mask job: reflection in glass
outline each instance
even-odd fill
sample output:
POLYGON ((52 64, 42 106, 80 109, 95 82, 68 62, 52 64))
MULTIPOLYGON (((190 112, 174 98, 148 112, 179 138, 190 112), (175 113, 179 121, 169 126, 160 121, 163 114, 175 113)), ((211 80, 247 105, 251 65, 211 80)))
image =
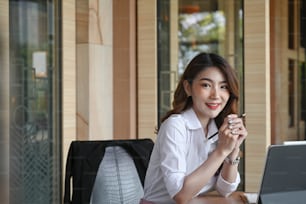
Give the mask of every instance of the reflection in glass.
MULTIPOLYGON (((243 18, 242 1, 187 1, 181 0, 179 1, 158 1, 158 67, 159 113, 158 118, 161 118, 171 107, 171 101, 177 82, 191 58, 200 52, 213 52, 225 57, 237 71, 239 75, 241 86, 241 94, 243 94, 243 63, 242 26, 243 18)), ((241 106, 241 112, 243 109, 243 100, 241 106)))
POLYGON ((300 102, 300 116, 299 116, 301 120, 300 123, 300 128, 299 126, 300 131, 299 136, 300 134, 300 140, 306 140, 306 66, 305 62, 301 63, 300 64, 300 102))
POLYGON ((55 49, 58 45, 56 43, 55 10, 55 4, 52 0, 46 1, 25 1, 9 0, 10 20, 10 132, 10 203, 22 204, 23 203, 60 203, 60 194, 61 190, 60 179, 60 161, 58 125, 55 118, 58 118, 58 96, 54 94, 59 87, 54 74, 59 67, 54 54, 55 49))
POLYGON ((192 58, 196 53, 203 52, 223 53, 219 48, 220 44, 225 41, 225 19, 224 12, 220 10, 213 11, 200 11, 196 13, 179 13, 179 29, 178 33, 179 39, 179 66, 178 71, 180 75, 183 73, 185 65, 189 62, 187 61, 192 58))

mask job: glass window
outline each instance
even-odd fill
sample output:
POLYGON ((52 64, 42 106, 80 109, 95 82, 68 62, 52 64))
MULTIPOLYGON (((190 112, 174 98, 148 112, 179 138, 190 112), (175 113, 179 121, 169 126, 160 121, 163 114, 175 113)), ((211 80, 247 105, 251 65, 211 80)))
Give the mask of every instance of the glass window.
MULTIPOLYGON (((176 85, 187 64, 194 56, 200 52, 213 52, 219 54, 227 59, 230 63, 237 71, 241 86, 241 97, 240 112, 244 111, 243 90, 243 21, 243 0, 207 0, 203 1, 193 0, 158 0, 158 20, 157 24, 158 28, 158 118, 163 117, 167 111, 171 109, 171 104, 176 85)), ((241 174, 243 175, 243 165, 240 165, 241 174)))
POLYGON ((295 102, 294 98, 295 94, 294 83, 294 70, 295 66, 294 64, 294 60, 289 59, 288 65, 289 63, 288 72, 288 103, 289 123, 289 127, 293 127, 294 125, 294 121, 295 117, 294 116, 295 102))
POLYGON ((242 22, 243 18, 242 1, 186 1, 164 1, 158 1, 158 45, 159 103, 159 118, 165 114, 170 109, 172 96, 174 90, 177 82, 185 67, 191 58, 200 52, 212 52, 217 53, 225 57, 238 71, 240 75, 241 82, 243 81, 242 74, 242 65, 243 59, 242 50, 243 46, 242 42, 243 38, 242 33, 242 22))
POLYGON ((305 128, 306 120, 306 66, 305 62, 301 63, 300 64, 300 95, 300 109, 301 107, 300 114, 301 122, 300 127, 300 140, 306 140, 306 132, 305 128))
POLYGON ((60 128, 59 124, 60 103, 59 90, 60 74, 59 58, 60 54, 59 43, 59 18, 54 18, 59 15, 59 3, 55 0, 40 1, 34 0, 9 0, 10 42, 10 142, 10 203, 60 203, 61 197, 61 179, 60 128))
MULTIPOLYGON (((287 85, 288 92, 284 94, 287 98, 287 101, 278 101, 281 107, 286 107, 281 109, 277 109, 274 116, 280 119, 275 124, 275 131, 282 129, 281 134, 276 134, 276 141, 295 140, 306 140, 305 109, 305 57, 306 59, 305 50, 305 0, 288 0, 286 5, 288 13, 286 25, 287 34, 287 39, 286 46, 279 55, 279 59, 285 59, 284 66, 287 66, 286 71, 282 71, 281 67, 277 67, 279 76, 283 76, 282 84, 287 85), (286 106, 282 105, 286 104, 286 106)), ((280 91, 281 97, 284 93, 280 91)))
POLYGON ((300 25, 300 54, 299 58, 301 59, 299 64, 300 70, 299 74, 300 88, 300 111, 299 109, 300 114, 301 122, 300 120, 299 130, 300 128, 299 135, 300 135, 299 139, 304 140, 306 140, 306 66, 305 62, 306 58, 306 49, 305 51, 306 45, 306 0, 301 0, 300 3, 301 4, 300 9, 300 17, 299 21, 300 25))
POLYGON ((288 47, 289 49, 293 49, 295 48, 294 43, 294 39, 295 41, 294 37, 295 33, 294 32, 294 27, 295 23, 294 25, 295 20, 294 18, 295 14, 294 1, 296 0, 288 0, 288 47))

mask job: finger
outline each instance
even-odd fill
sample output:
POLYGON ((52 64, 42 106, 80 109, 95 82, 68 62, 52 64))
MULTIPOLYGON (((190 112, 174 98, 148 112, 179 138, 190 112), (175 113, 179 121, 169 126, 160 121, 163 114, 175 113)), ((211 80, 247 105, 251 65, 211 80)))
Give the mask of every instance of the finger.
POLYGON ((242 144, 246 137, 240 135, 237 140, 236 146, 239 147, 240 147, 241 143, 242 144))
POLYGON ((223 122, 219 129, 220 132, 222 132, 226 130, 228 128, 229 124, 229 117, 226 117, 223 122))
POLYGON ((239 125, 239 124, 243 125, 243 120, 240 118, 229 118, 228 121, 228 125, 239 125))
POLYGON ((220 126, 220 130, 223 130, 221 131, 228 129, 232 130, 233 129, 235 128, 235 118, 239 117, 235 114, 231 114, 229 115, 225 118, 223 123, 221 127, 220 126))
POLYGON ((229 129, 241 132, 245 130, 245 127, 242 120, 240 119, 239 119, 234 122, 236 123, 229 124, 228 127, 229 129))
POLYGON ((234 135, 239 135, 241 131, 240 132, 239 128, 234 128, 236 129, 231 129, 231 134, 234 135))
POLYGON ((219 131, 219 132, 223 132, 228 128, 227 123, 224 123, 220 126, 219 131))
POLYGON ((235 131, 227 129, 226 131, 225 129, 225 135, 231 140, 237 141, 236 140, 238 139, 239 135, 239 133, 238 135, 235 131))
POLYGON ((237 124, 235 125, 232 124, 228 126, 228 128, 231 132, 231 133, 235 135, 239 134, 238 135, 243 133, 245 128, 240 124, 237 124))
POLYGON ((238 117, 236 114, 231 114, 227 116, 226 119, 225 119, 228 124, 228 125, 233 124, 234 124, 236 120, 238 117))

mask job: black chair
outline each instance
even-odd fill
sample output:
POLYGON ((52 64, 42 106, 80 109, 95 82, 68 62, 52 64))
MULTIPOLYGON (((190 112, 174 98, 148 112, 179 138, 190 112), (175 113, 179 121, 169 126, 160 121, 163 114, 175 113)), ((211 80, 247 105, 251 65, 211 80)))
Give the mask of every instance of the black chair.
POLYGON ((98 204, 108 203, 121 204, 133 203, 137 204, 143 195, 143 188, 144 180, 150 157, 154 144, 151 139, 129 139, 127 140, 88 141, 73 141, 70 146, 67 158, 65 179, 64 200, 65 204, 98 204))

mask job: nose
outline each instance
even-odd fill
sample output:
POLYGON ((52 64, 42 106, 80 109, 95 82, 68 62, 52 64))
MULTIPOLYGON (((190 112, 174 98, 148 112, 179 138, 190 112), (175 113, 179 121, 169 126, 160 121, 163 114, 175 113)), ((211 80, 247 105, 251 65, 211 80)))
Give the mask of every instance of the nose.
POLYGON ((219 98, 220 94, 220 91, 218 87, 213 87, 211 90, 210 96, 212 97, 210 98, 219 98))

